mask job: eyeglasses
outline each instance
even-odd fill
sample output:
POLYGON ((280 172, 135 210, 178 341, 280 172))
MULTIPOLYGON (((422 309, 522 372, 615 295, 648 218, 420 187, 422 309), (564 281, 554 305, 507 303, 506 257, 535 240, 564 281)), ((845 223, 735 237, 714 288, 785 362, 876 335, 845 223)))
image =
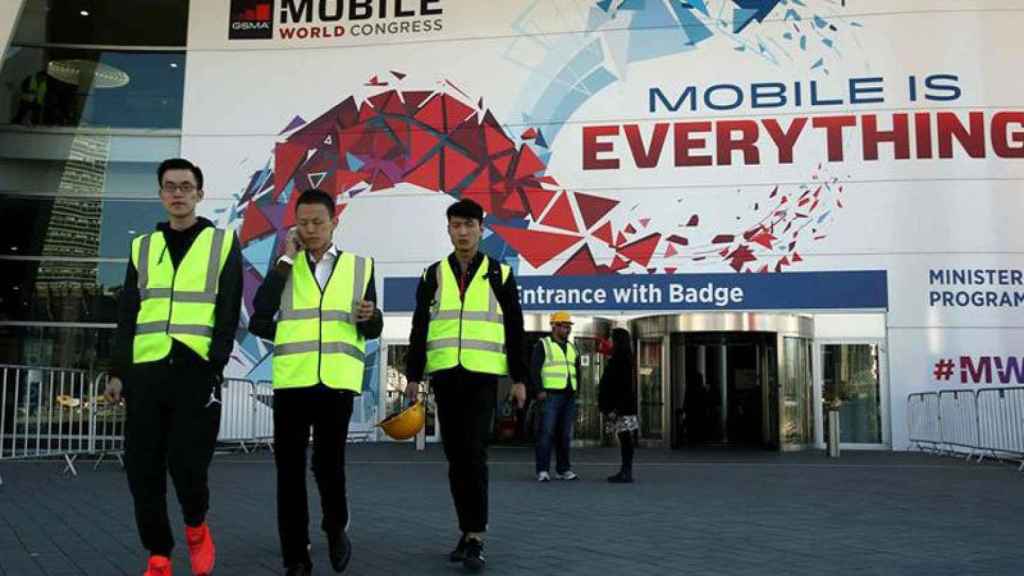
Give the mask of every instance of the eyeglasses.
POLYGON ((168 194, 172 194, 179 190, 186 194, 193 192, 197 189, 196 186, 189 182, 178 184, 171 182, 166 182, 161 185, 161 192, 168 194))

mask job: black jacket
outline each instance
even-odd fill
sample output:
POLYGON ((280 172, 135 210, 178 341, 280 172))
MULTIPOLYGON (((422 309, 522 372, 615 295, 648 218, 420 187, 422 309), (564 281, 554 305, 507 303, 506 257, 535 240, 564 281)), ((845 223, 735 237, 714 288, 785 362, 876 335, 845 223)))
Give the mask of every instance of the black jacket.
MULTIPOLYGON (((220 375, 232 352, 239 322, 243 287, 241 251, 238 240, 234 238, 228 257, 222 269, 218 282, 218 291, 215 306, 215 321, 209 357, 210 368, 220 375)), ((123 378, 132 365, 133 342, 135 334, 137 316, 140 306, 140 297, 137 268, 129 260, 118 306, 118 322, 111 375, 123 378)), ((171 228, 168 222, 162 222, 157 225, 157 230, 163 233, 167 251, 175 270, 201 230, 215 226, 210 220, 200 217, 194 225, 185 230, 178 231, 171 228)), ((203 361, 193 350, 175 340, 171 352, 174 357, 203 361)))
POLYGON ((615 412, 619 415, 637 415, 637 398, 634 371, 632 365, 619 361, 613 356, 609 361, 602 375, 599 385, 599 410, 603 413, 615 412))
MULTIPOLYGON (((523 356, 524 332, 522 310, 519 302, 517 285, 512 272, 502 284, 499 266, 493 265, 496 261, 491 257, 492 267, 489 279, 503 313, 505 338, 506 354, 510 378, 515 382, 526 382, 527 374, 523 356)), ((436 270, 440 262, 436 262, 426 269, 418 284, 416 296, 416 307, 413 318, 407 362, 406 375, 409 381, 419 382, 423 380, 426 363, 426 341, 430 318, 430 309, 437 289, 436 270)), ((467 269, 465 277, 471 277, 479 267, 484 257, 483 253, 478 253, 467 269)), ((447 258, 454 271, 462 268, 452 252, 447 258)))
MULTIPOLYGON (((272 268, 255 294, 253 305, 254 310, 249 323, 249 331, 256 336, 273 341, 276 335, 276 315, 279 310, 282 294, 292 267, 288 264, 279 262, 272 268)), ((379 337, 382 331, 383 324, 381 311, 376 306, 373 315, 369 320, 357 323, 356 327, 359 333, 366 339, 371 339, 379 337)), ((376 303, 377 297, 375 286, 375 269, 371 274, 363 299, 376 303)), ((310 263, 312 270, 316 266, 310 263)), ((339 259, 342 254, 339 250, 339 259)), ((335 265, 340 260, 336 259, 335 265)))

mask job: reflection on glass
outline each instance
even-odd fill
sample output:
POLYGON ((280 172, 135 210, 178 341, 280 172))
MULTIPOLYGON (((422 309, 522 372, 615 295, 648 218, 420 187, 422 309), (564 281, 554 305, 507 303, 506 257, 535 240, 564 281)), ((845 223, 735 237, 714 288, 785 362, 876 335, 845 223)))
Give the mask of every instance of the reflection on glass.
POLYGON ((663 404, 662 387, 662 344, 661 339, 639 339, 637 353, 637 378, 639 391, 641 434, 643 438, 661 439, 663 434, 662 411, 663 404))
MULTIPOLYGON (((840 442, 857 443, 878 444, 882 443, 880 382, 878 346, 869 344, 830 344, 823 346, 823 396, 826 401, 834 399, 839 401, 840 442)), ((829 414, 826 406, 825 415, 825 429, 828 430, 829 414)))
POLYGON ((6 111, 0 121, 29 126, 94 126, 128 128, 154 128, 175 129, 181 127, 185 60, 185 52, 122 52, 51 47, 45 48, 12 46, 6 55, 0 75, 0 86, 12 87, 0 92, 0 110, 6 111), (6 110, 12 110, 14 114, 8 118, 6 110))
MULTIPOLYGON (((117 287, 105 287, 97 282, 98 262, 78 262, 0 259, 0 321, 16 321, 116 323, 117 297, 117 287)), ((122 280, 124 265, 119 265, 122 280)))
POLYGON ((602 432, 601 427, 600 412, 598 406, 598 387, 603 367, 601 355, 597 353, 597 341, 592 338, 575 338, 574 343, 580 356, 581 366, 578 385, 576 422, 574 428, 574 438, 582 440, 600 440, 602 432))
POLYGON ((106 370, 110 367, 115 333, 114 329, 77 327, 62 328, 34 326, 20 326, 0 325, 0 364, 71 368, 96 371, 106 370))
POLYGON ((125 2, 121 0, 24 0, 24 6, 13 34, 14 42, 138 46, 185 46, 188 24, 189 0, 148 0, 144 2, 125 2))
POLYGON ((782 439, 784 444, 805 444, 809 441, 813 424, 810 407, 810 400, 812 395, 810 355, 808 351, 808 343, 806 339, 786 337, 784 341, 784 353, 782 390, 782 439))

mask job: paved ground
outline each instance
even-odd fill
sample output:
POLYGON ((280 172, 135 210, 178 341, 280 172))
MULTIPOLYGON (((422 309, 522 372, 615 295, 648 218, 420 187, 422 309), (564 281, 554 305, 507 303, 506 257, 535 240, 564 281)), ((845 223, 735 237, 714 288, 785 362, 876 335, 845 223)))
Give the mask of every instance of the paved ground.
MULTIPOLYGON (((489 574, 685 574, 704 575, 827 574, 1024 575, 1024 476, 1007 464, 970 464, 948 458, 917 454, 845 453, 839 462, 827 461, 820 453, 794 454, 641 450, 637 485, 608 485, 603 478, 614 471, 617 452, 607 449, 576 450, 576 468, 583 482, 539 485, 533 481, 531 453, 523 448, 497 448, 492 451, 491 533, 487 548, 489 574)), ((135 533, 126 481, 116 465, 79 465, 79 478, 62 478, 58 462, 0 464, 0 575, 139 574, 145 560, 135 533)), ((354 554, 349 574, 461 574, 461 567, 447 564, 444 557, 457 538, 442 455, 436 447, 418 455, 407 445, 357 445, 350 447, 348 468, 354 554)), ((210 519, 219 548, 218 576, 280 574, 275 523, 273 464, 265 453, 247 456, 219 455, 212 469, 213 508, 210 519)), ((313 532, 315 574, 329 574, 323 535, 313 532)), ((174 558, 178 574, 188 574, 185 551, 180 545, 174 558)), ((313 526, 319 525, 318 502, 313 501, 313 526)))

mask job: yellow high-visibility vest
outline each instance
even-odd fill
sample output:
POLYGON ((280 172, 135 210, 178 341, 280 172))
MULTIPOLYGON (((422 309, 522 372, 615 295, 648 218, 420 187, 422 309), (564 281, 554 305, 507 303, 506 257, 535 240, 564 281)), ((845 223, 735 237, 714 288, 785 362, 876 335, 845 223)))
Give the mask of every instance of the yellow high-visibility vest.
POLYGON ((209 227, 200 232, 176 268, 169 254, 163 233, 159 231, 136 238, 132 243, 132 262, 138 273, 138 286, 140 293, 140 306, 136 319, 136 329, 133 341, 133 363, 143 363, 161 360, 169 354, 174 340, 180 341, 208 361, 215 319, 215 308, 219 276, 230 252, 234 236, 225 230, 209 227))
MULTIPOLYGON (((460 298, 459 283, 447 257, 436 265, 437 288, 431 312, 426 345, 427 352, 426 370, 428 374, 462 365, 467 370, 480 373, 499 375, 508 375, 503 314, 487 275, 489 268, 489 258, 485 256, 466 288, 464 297, 460 298)), ((510 267, 500 264, 502 284, 506 281, 511 271, 510 267)))
POLYGON ((570 342, 566 342, 566 349, 563 353, 562 348, 549 336, 541 340, 545 354, 545 360, 541 372, 543 388, 561 390, 567 387, 567 380, 570 384, 573 391, 577 389, 576 366, 577 352, 574 345, 570 342))
POLYGON ((310 387, 322 383, 331 388, 361 393, 365 362, 365 338, 358 332, 354 316, 358 304, 364 297, 373 269, 373 260, 345 252, 338 257, 330 278, 322 292, 304 250, 298 253, 283 292, 276 330, 272 363, 273 385, 277 389, 310 387))

